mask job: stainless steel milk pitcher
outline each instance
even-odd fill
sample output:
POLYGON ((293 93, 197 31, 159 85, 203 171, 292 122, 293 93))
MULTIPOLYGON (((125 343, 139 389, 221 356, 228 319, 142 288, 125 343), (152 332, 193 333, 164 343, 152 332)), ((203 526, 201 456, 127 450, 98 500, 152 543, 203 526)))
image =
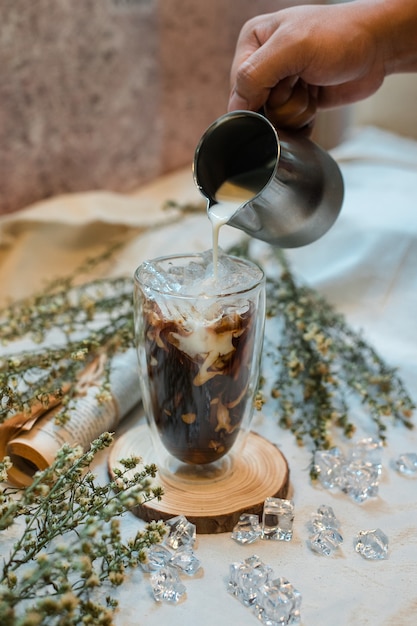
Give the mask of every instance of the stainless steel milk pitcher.
POLYGON ((208 208, 221 201, 218 193, 226 184, 238 190, 234 195, 236 199, 236 209, 227 223, 246 232, 253 237, 284 248, 299 247, 317 240, 333 225, 341 209, 344 192, 343 180, 338 165, 329 154, 308 138, 276 130, 266 117, 258 113, 247 111, 235 111, 224 115, 211 124, 202 137, 196 149, 193 166, 195 183, 208 201, 208 208))

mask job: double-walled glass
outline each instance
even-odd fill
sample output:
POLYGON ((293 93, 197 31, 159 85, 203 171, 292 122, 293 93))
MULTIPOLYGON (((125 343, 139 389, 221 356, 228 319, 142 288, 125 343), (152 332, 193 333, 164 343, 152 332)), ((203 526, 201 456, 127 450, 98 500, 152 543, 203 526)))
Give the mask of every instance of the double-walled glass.
POLYGON ((225 279, 224 271, 220 282, 206 278, 207 255, 187 254, 160 258, 145 262, 134 273, 134 291, 135 333, 143 404, 151 431, 156 463, 162 473, 166 472, 181 479, 193 479, 197 476, 220 479, 225 476, 233 466, 233 455, 241 452, 254 410, 254 397, 257 390, 265 313, 265 279, 261 269, 249 261, 227 256, 227 272, 231 275, 225 279), (191 272, 194 277, 189 285, 191 272), (169 279, 161 280, 167 274, 169 279))

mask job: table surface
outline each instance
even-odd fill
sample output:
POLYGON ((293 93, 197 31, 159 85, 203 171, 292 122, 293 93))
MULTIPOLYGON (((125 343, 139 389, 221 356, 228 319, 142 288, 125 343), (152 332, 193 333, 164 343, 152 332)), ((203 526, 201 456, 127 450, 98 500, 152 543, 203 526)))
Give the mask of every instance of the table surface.
MULTIPOLYGON (((256 554, 279 575, 286 578, 302 593, 301 622, 304 626, 321 626, 325 624, 373 626, 414 625, 417 617, 417 478, 404 478, 392 466, 399 453, 417 451, 417 433, 395 425, 388 428, 388 443, 383 452, 383 468, 378 496, 359 505, 343 494, 310 483, 308 475, 310 452, 296 445, 291 434, 277 427, 277 417, 267 403, 254 417, 252 428, 280 447, 290 465, 291 493, 295 507, 294 534, 291 542, 260 541, 248 546, 238 545, 229 534, 198 535, 195 550, 203 569, 193 578, 186 578, 187 596, 178 606, 154 602, 147 574, 134 570, 117 594, 121 606, 116 617, 117 626, 198 624, 202 626, 237 624, 248 626, 256 623, 256 617, 227 592, 229 565, 256 554), (318 556, 307 547, 307 521, 322 503, 332 506, 339 520, 344 541, 338 554, 332 557, 318 556), (389 536, 389 558, 381 561, 367 561, 355 552, 353 544, 357 532, 380 527, 389 536)), ((362 329, 365 337, 400 374, 412 396, 417 401, 417 171, 417 143, 369 127, 335 150, 345 181, 346 192, 343 210, 334 227, 320 240, 304 248, 287 252, 295 272, 332 302, 354 328, 362 329)), ((6 292, 15 295, 36 284, 49 270, 53 254, 57 260, 53 270, 77 259, 109 233, 134 225, 142 227, 142 233, 129 244, 125 258, 111 269, 112 273, 134 269, 142 259, 160 254, 211 247, 209 224, 204 215, 191 215, 157 229, 146 230, 151 224, 146 208, 152 203, 155 224, 168 220, 159 209, 161 199, 187 200, 195 196, 191 174, 183 171, 161 179, 127 199, 113 195, 94 193, 74 198, 58 198, 1 220, 0 276, 6 292), (48 255, 40 245, 48 237, 48 255), (26 266, 29 254, 33 262, 26 266)), ((144 420, 140 405, 119 426, 118 437, 144 420)), ((143 523, 130 513, 123 520, 123 533, 133 535, 143 523)), ((371 421, 358 414, 360 426, 357 438, 373 434, 371 421)), ((100 479, 107 480, 107 459, 103 455, 95 468, 100 479)), ((224 228, 220 243, 225 247, 237 237, 234 229, 224 228)))

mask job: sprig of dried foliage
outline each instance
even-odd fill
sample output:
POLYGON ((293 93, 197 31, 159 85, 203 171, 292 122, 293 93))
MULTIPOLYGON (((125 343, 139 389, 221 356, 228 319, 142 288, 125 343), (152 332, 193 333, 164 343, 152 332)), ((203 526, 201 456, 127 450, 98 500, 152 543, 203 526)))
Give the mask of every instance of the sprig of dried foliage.
MULTIPOLYGON (((274 322, 274 333, 266 333, 263 375, 269 388, 270 398, 265 401, 274 403, 280 425, 293 433, 299 445, 307 445, 313 450, 310 476, 315 478, 313 458, 315 450, 329 449, 335 445, 335 432, 340 431, 346 438, 352 438, 356 428, 351 409, 358 401, 373 424, 374 436, 384 442, 387 437, 387 427, 389 423, 400 423, 409 429, 413 428, 412 415, 415 406, 397 370, 387 364, 381 356, 365 339, 362 332, 352 328, 343 315, 315 290, 297 280, 289 265, 286 255, 279 248, 270 248, 265 263, 268 268, 267 281, 267 317, 274 322)), ((232 252, 239 255, 250 256, 249 242, 236 247, 232 252)))
MULTIPOLYGON (((0 356, 0 423, 15 413, 29 413, 32 407, 41 403, 45 409, 56 399, 65 407, 56 418, 65 421, 67 408, 76 393, 76 384, 83 371, 102 351, 109 357, 132 346, 133 324, 131 306, 132 281, 129 277, 100 278, 79 284, 80 277, 88 274, 112 257, 121 246, 117 244, 98 256, 89 259, 69 275, 50 281, 40 292, 13 303, 0 310, 0 343, 6 346, 22 342, 23 349, 0 356), (31 345, 25 350, 28 339, 31 345)), ((107 358, 105 366, 103 386, 107 384, 112 358, 107 358)))
MULTIPOLYGON (((121 459, 120 464, 123 469, 114 469, 115 478, 103 486, 99 485, 89 467, 98 452, 111 445, 112 435, 105 433, 91 444, 89 452, 66 445, 60 450, 53 464, 44 471, 36 473, 32 484, 23 490, 7 487, 2 489, 0 497, 0 530, 4 531, 17 524, 21 534, 7 556, 4 551, 0 571, 0 623, 4 626, 77 626, 84 624, 107 626, 113 623, 113 615, 118 603, 112 595, 112 589, 122 584, 128 572, 146 558, 146 548, 161 541, 165 531, 164 523, 150 523, 126 543, 122 538, 119 517, 139 504, 161 496, 161 489, 149 486, 157 471, 154 465, 139 467, 139 458, 121 459)), ((0 479, 5 480, 11 463, 6 459, 0 463, 0 479)))

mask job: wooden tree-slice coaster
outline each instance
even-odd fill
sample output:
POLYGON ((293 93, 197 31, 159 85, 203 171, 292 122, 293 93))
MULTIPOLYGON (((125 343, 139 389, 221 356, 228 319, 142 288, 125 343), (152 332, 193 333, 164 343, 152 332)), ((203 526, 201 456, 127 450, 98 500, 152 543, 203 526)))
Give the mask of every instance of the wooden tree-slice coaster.
MULTIPOLYGON (((289 490, 289 470, 287 461, 281 451, 273 444, 258 434, 249 432, 242 454, 235 456, 231 468, 223 479, 181 480, 161 474, 157 475, 154 484, 162 486, 165 492, 160 501, 153 500, 135 508, 133 512, 144 521, 165 520, 178 515, 184 515, 191 523, 195 524, 198 533, 211 534, 231 531, 242 513, 251 513, 262 516, 264 500, 268 497, 286 498, 289 490)), ((142 425, 129 431, 116 440, 109 453, 109 473, 114 478, 113 468, 121 468, 119 459, 135 456, 140 456, 144 464, 154 463, 153 452, 148 426, 142 425)))

